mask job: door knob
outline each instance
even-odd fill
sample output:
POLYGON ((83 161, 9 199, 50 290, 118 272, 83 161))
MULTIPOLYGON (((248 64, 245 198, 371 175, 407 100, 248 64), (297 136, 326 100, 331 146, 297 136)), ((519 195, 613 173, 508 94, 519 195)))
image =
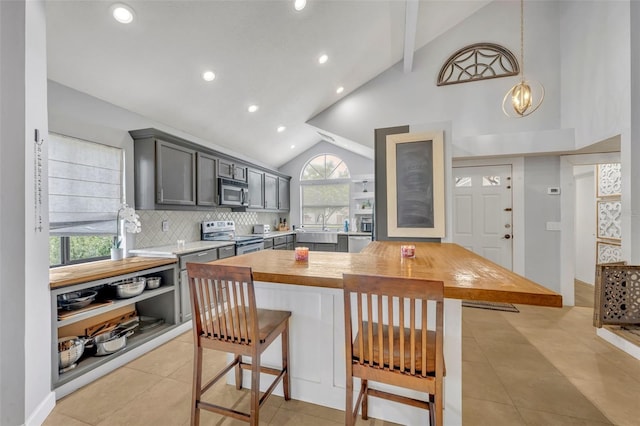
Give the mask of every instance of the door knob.
POLYGON ((504 237, 506 239, 510 239, 511 237, 511 235, 509 234, 505 234, 504 237))

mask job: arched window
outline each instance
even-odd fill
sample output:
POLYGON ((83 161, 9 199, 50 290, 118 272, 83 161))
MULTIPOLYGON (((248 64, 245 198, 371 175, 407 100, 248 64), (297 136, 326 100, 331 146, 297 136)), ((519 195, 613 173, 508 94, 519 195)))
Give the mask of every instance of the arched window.
POLYGON ((337 156, 330 154, 321 154, 309 160, 302 170, 300 179, 301 183, 301 225, 311 227, 340 228, 349 216, 349 191, 350 175, 347 165, 337 156))

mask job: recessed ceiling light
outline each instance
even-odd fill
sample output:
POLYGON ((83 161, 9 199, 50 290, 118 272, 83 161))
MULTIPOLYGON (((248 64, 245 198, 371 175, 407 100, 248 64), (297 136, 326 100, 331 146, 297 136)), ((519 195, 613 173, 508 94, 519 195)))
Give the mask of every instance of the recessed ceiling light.
POLYGON ((318 60, 319 64, 323 64, 327 62, 328 59, 328 55, 324 54, 323 54, 317 58, 319 59, 318 60))
POLYGON ((343 92, 344 91, 344 87, 341 86, 336 89, 336 93, 339 94, 343 92))
POLYGON ((114 4, 111 8, 111 12, 114 18, 119 22, 125 24, 131 23, 134 19, 134 15, 133 11, 129 6, 122 4, 114 4))
POLYGON ((251 105, 248 107, 248 111, 252 113, 257 111, 258 110, 258 106, 256 105, 251 105))
POLYGON ((295 148, 295 145, 291 145, 290 148, 293 149, 295 148))
POLYGON ((306 0, 295 0, 294 3, 294 8, 296 11, 300 11, 304 9, 306 5, 306 0))
POLYGON ((277 128, 277 132, 281 133, 282 132, 286 130, 286 127, 284 126, 280 126, 277 128))
POLYGON ((211 71, 205 71, 202 75, 202 77, 204 80, 209 82, 214 80, 215 78, 215 73, 211 71))

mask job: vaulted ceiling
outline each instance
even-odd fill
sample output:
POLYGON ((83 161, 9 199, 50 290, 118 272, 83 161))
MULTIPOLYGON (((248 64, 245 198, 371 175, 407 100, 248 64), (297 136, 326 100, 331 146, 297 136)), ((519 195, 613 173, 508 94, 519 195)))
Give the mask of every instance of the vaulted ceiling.
MULTIPOLYGON (((315 128, 305 124, 312 117, 393 65, 404 60, 405 72, 410 72, 413 52, 485 5, 489 1, 381 0, 308 0, 306 8, 299 12, 293 9, 293 0, 204 1, 192 0, 133 0, 124 2, 134 10, 134 22, 122 25, 109 14, 114 3, 105 1, 49 0, 47 6, 48 77, 52 80, 174 128, 255 159, 273 167, 278 167, 319 141, 321 137, 315 128), (209 83, 202 79, 202 73, 208 70, 215 72, 215 79, 209 83), (318 57, 324 53, 329 57, 326 63, 318 64, 318 57), (259 110, 249 113, 248 106, 256 104, 259 110), (344 87, 342 94, 335 93, 338 87, 344 87)), ((358 152, 360 147, 352 145, 351 150, 358 152)))

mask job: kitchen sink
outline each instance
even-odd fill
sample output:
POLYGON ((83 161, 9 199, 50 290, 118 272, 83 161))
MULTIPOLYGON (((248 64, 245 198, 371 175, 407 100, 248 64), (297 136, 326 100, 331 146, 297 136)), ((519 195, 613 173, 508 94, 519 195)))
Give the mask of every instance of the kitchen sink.
POLYGON ((337 231, 320 231, 322 230, 312 231, 306 230, 300 232, 300 231, 296 233, 296 242, 303 243, 328 243, 337 244, 338 240, 338 235, 337 231))

